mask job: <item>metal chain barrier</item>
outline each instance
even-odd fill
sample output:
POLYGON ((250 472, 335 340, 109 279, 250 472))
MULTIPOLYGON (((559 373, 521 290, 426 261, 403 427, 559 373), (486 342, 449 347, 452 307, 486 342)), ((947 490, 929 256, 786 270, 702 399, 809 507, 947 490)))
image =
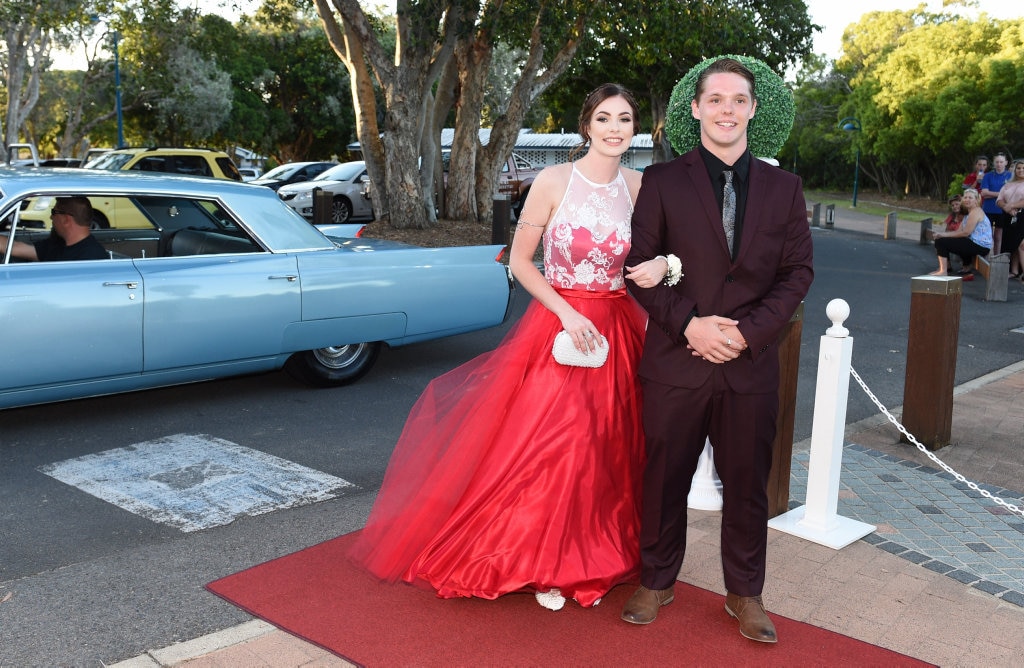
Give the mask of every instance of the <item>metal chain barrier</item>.
POLYGON ((907 430, 887 409, 871 391, 851 365, 850 372, 852 376, 875 405, 900 432, 923 453, 945 471, 954 477, 958 481, 965 484, 971 489, 1018 515, 1024 516, 1024 509, 995 496, 954 470, 931 452, 911 434, 907 430))

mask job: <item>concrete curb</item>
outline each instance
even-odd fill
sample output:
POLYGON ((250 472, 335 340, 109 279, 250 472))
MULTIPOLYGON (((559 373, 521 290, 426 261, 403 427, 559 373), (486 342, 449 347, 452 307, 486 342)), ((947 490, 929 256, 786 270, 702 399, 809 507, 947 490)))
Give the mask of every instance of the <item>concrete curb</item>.
POLYGON ((175 666, 189 660, 254 639, 277 630, 274 626, 257 618, 232 627, 191 640, 175 644, 161 649, 149 650, 144 654, 113 664, 108 668, 161 668, 175 666))

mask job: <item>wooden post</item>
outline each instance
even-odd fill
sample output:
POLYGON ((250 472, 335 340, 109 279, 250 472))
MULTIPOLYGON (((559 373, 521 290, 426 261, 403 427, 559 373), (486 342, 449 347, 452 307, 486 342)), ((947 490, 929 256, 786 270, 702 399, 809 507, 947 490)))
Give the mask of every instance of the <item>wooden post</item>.
POLYGON ((932 234, 933 218, 929 217, 921 220, 919 243, 921 245, 927 245, 933 242, 932 234))
POLYGON ((985 301, 1007 301, 1010 257, 1009 253, 1002 253, 997 255, 984 256, 976 256, 975 265, 986 278, 985 301))
POLYGON ((812 208, 812 227, 820 227, 820 222, 821 203, 815 203, 812 208))
POLYGON ((332 217, 333 195, 329 192, 317 187, 312 190, 313 216, 313 225, 325 225, 333 223, 332 217))
POLYGON ((887 240, 892 240, 896 239, 897 212, 890 212, 886 217, 884 230, 883 233, 883 238, 887 240))
MULTIPOLYGON (((902 423, 914 437, 932 451, 950 444, 954 383, 963 281, 956 277, 934 276, 919 276, 912 278, 910 312, 902 423)), ((900 442, 910 442, 901 433, 900 442)))
POLYGON ((508 245, 511 220, 511 201, 506 197, 500 197, 493 200, 492 228, 492 244, 508 245))
POLYGON ((797 398, 797 384, 799 373, 799 362, 804 310, 804 304, 801 303, 780 337, 779 353, 780 369, 779 408, 776 434, 772 449, 772 466, 769 477, 768 486, 769 518, 788 512, 792 459, 793 439, 797 398))

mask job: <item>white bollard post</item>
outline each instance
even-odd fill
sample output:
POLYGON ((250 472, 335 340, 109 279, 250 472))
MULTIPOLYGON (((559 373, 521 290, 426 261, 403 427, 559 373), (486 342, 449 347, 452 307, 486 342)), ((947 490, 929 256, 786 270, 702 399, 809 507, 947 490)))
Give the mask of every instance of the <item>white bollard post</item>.
POLYGON ((827 305, 826 312, 833 324, 821 338, 813 420, 806 500, 805 505, 771 519, 767 525, 772 528, 836 549, 840 549, 874 531, 877 527, 852 519, 839 516, 837 510, 853 341, 843 323, 849 315, 849 306, 844 300, 834 299, 827 305))
POLYGON ((713 448, 710 441, 706 439, 706 445, 699 458, 697 469, 691 481, 691 486, 687 501, 688 508, 703 510, 720 511, 723 507, 722 484, 717 475, 713 459, 713 448))

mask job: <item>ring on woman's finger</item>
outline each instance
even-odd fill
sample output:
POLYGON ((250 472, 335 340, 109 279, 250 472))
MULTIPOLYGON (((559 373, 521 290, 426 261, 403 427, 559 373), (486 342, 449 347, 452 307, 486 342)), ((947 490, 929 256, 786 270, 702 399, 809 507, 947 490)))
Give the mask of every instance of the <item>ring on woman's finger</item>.
POLYGON ((726 343, 728 347, 732 347, 733 341, 732 342, 731 338, 727 338, 727 339, 726 343))
POLYGON ((588 338, 589 338, 593 337, 593 333, 589 331, 587 331, 583 334, 588 338))

